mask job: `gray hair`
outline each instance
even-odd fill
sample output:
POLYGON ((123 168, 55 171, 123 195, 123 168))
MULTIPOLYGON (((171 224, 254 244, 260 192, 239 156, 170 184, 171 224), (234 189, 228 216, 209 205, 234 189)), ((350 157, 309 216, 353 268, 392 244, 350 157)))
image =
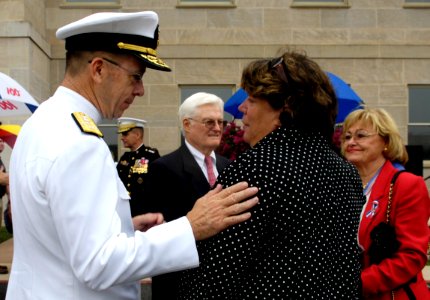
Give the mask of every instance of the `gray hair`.
POLYGON ((195 116, 197 108, 203 105, 210 104, 218 105, 218 106, 222 112, 224 108, 224 103, 222 99, 216 95, 208 93, 203 92, 199 92, 192 95, 186 99, 184 101, 179 108, 178 114, 179 116, 179 120, 181 131, 183 128, 182 121, 187 118, 191 118, 195 116))

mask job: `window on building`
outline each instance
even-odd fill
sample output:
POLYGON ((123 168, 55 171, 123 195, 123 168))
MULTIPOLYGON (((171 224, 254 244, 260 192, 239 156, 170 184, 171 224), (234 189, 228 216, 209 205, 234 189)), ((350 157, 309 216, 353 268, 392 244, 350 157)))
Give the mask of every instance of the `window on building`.
POLYGON ((234 1, 232 0, 178 0, 180 4, 181 3, 192 3, 197 4, 212 3, 221 2, 225 3, 229 3, 233 4, 234 1))
POLYGON ((86 9, 91 8, 98 8, 96 9, 105 8, 113 8, 111 9, 121 8, 120 1, 121 0, 63 0, 62 5, 61 3, 60 7, 66 9, 71 8, 75 9, 76 8, 82 8, 86 9))
MULTIPOLYGON (((205 92, 217 95, 219 97, 225 102, 231 97, 236 90, 236 87, 233 85, 180 85, 181 95, 181 103, 187 98, 193 94, 199 92, 205 92)), ((228 121, 232 121, 232 117, 229 113, 224 113, 224 119, 228 121)))
POLYGON ((430 8, 430 0, 405 0, 404 3, 403 7, 406 8, 430 8))
POLYGON ((316 3, 345 3, 348 1, 346 0, 293 0, 293 2, 298 3, 307 3, 311 2, 316 3))
POLYGON ((235 89, 236 89, 234 85, 182 85, 180 86, 181 96, 181 103, 187 98, 193 94, 199 92, 205 92, 217 95, 219 97, 225 101, 230 98, 235 91, 235 89))
POLYGON ((430 114, 428 113, 430 110, 430 85, 411 85, 409 88, 409 112, 408 135, 408 145, 415 145, 423 147, 423 156, 424 160, 430 160, 430 114))
MULTIPOLYGON (((231 97, 236 90, 235 85, 180 85, 181 99, 181 103, 187 98, 193 94, 199 92, 205 92, 217 95, 219 97, 225 102, 231 97)), ((232 121, 233 117, 228 113, 224 113, 224 120, 228 121, 232 121)), ((181 136, 181 143, 183 143, 183 136, 181 136)))
POLYGON ((87 4, 96 3, 118 3, 119 0, 65 0, 66 3, 89 3, 87 4))
POLYGON ((178 0, 178 7, 233 7, 235 4, 235 0, 178 0))
POLYGON ((322 7, 326 6, 335 7, 348 7, 348 0, 293 0, 292 5, 290 6, 295 7, 322 7))
POLYGON ((72 9, 79 8, 85 8, 83 9, 92 8, 121 8, 120 1, 121 0, 63 0, 62 4, 59 6, 62 8, 74 8, 72 9))
POLYGON ((98 126, 100 130, 103 134, 103 138, 104 140, 107 144, 109 148, 112 155, 112 157, 114 161, 118 161, 118 144, 119 136, 117 132, 117 124, 116 122, 112 120, 104 119, 98 126))

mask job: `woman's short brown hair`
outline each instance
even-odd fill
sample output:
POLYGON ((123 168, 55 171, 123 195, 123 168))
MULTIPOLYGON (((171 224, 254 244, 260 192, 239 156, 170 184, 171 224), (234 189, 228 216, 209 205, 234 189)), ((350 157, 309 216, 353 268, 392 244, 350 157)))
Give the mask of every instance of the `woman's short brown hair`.
POLYGON ((272 59, 262 59, 251 62, 243 71, 242 75, 241 86, 250 96, 267 101, 276 111, 282 109, 280 119, 282 126, 293 126, 297 128, 321 132, 325 137, 331 141, 337 112, 337 101, 336 96, 327 74, 320 68, 318 64, 303 54, 296 52, 287 51, 279 57, 272 59))

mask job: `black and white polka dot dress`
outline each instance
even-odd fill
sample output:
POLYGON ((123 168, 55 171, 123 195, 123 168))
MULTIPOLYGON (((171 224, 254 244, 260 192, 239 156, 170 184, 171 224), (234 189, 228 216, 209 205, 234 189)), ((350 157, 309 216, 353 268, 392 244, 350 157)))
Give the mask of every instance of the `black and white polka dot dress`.
POLYGON ((265 137, 253 148, 243 154, 220 174, 218 181, 224 186, 229 186, 240 181, 249 181, 250 185, 259 187, 259 204, 252 209, 252 216, 250 220, 232 227, 211 238, 198 243, 200 267, 185 271, 180 283, 181 299, 359 299, 360 290, 360 275, 359 248, 357 242, 357 232, 360 214, 364 201, 360 178, 355 168, 338 156, 320 135, 280 128, 265 137))

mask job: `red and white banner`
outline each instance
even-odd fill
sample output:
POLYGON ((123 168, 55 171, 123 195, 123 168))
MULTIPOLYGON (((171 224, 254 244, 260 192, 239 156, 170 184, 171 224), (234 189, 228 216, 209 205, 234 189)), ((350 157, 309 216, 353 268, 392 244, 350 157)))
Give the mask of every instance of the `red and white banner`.
POLYGON ((32 114, 38 106, 39 104, 20 84, 10 77, 4 73, 0 73, 0 117, 5 116, 12 116, 25 115, 32 114))

